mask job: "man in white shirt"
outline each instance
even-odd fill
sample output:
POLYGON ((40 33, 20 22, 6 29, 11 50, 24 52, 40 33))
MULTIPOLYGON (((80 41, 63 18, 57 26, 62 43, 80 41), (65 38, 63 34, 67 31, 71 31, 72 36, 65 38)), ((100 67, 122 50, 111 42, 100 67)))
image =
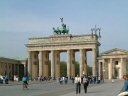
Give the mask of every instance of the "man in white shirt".
POLYGON ((76 91, 76 95, 77 94, 79 93, 80 95, 81 89, 81 76, 80 78, 78 74, 77 77, 75 77, 76 91))

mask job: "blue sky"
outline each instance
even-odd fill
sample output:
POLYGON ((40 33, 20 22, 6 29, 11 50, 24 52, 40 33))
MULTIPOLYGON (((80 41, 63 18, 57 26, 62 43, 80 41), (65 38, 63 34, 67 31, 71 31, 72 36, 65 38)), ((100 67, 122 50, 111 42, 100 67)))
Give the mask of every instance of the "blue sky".
POLYGON ((127 38, 128 36, 127 27, 128 29, 128 0, 0 0, 0 56, 6 57, 23 58, 27 57, 27 50, 25 46, 25 44, 27 44, 29 36, 30 37, 41 37, 49 36, 53 35, 53 32, 52 28, 55 27, 60 26, 60 17, 64 17, 64 22, 68 25, 70 30, 69 34, 76 35, 89 34, 92 32, 89 30, 95 26, 95 24, 102 29, 101 34, 102 38, 100 40, 101 44, 100 48, 100 52, 106 51, 113 48, 119 48, 123 49, 128 50, 127 38))

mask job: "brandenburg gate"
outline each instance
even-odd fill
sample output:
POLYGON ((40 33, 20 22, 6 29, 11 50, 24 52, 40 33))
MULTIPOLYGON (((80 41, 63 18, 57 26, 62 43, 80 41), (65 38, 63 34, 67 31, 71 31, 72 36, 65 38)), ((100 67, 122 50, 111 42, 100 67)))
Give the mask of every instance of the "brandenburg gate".
POLYGON ((45 37, 41 37, 29 38, 28 43, 26 45, 28 53, 28 73, 31 74, 31 78, 35 78, 39 76, 51 76, 52 78, 56 78, 60 77, 60 53, 63 52, 67 52, 67 75, 68 77, 77 75, 75 73, 75 52, 80 52, 80 56, 79 75, 81 76, 84 74, 82 73, 87 74, 87 51, 92 51, 93 71, 92 73, 94 77, 95 76, 97 75, 97 57, 99 53, 99 48, 100 44, 98 41, 99 36, 95 33, 92 32, 91 34, 87 35, 75 35, 68 34, 68 30, 69 31, 66 27, 66 24, 63 23, 63 18, 61 18, 62 26, 62 28, 61 29, 57 28, 58 29, 53 28, 54 32, 54 34, 53 36, 45 37), (49 71, 48 65, 49 59, 49 55, 51 52, 51 71, 49 71), (51 74, 48 73, 51 72, 51 74))

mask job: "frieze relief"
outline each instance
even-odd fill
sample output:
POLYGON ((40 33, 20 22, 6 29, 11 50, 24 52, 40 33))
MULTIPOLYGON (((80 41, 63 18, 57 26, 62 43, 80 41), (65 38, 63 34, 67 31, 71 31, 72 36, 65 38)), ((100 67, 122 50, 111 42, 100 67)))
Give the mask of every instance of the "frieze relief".
POLYGON ((96 39, 91 37, 92 36, 81 36, 79 37, 74 37, 73 36, 72 41, 94 41, 96 39))
POLYGON ((71 36, 54 36, 47 38, 34 38, 29 40, 29 44, 48 44, 48 43, 52 44, 53 42, 53 44, 57 42, 62 42, 60 43, 66 42, 70 42, 68 43, 73 42, 80 42, 85 41, 83 42, 87 41, 92 42, 93 41, 97 41, 95 37, 92 38, 90 35, 80 36, 73 36, 69 35, 71 36))
POLYGON ((75 49, 84 49, 82 48, 88 49, 92 49, 96 47, 93 45, 81 45, 77 44, 79 45, 69 45, 65 46, 67 45, 63 46, 49 46, 35 47, 30 47, 29 46, 28 51, 35 51, 48 50, 62 50, 75 49))
POLYGON ((58 37, 54 38, 55 37, 51 38, 51 42, 65 42, 70 41, 70 37, 58 37))

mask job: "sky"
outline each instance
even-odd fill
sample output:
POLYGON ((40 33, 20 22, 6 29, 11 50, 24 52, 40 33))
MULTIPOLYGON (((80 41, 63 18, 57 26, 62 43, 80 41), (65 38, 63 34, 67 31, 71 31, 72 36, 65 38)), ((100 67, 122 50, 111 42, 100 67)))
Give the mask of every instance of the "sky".
POLYGON ((101 39, 98 40, 101 44, 100 49, 100 53, 114 48, 118 48, 126 50, 128 50, 128 31, 127 33, 128 25, 128 0, 0 0, 0 55, 1 57, 22 58, 26 58, 27 56, 27 49, 24 45, 28 43, 28 38, 33 37, 45 37, 53 35, 53 31, 52 28, 60 26, 60 18, 63 17, 64 19, 64 23, 68 25, 69 27, 69 34, 76 35, 91 34, 91 28, 94 28, 95 24, 97 27, 101 28, 101 39))

